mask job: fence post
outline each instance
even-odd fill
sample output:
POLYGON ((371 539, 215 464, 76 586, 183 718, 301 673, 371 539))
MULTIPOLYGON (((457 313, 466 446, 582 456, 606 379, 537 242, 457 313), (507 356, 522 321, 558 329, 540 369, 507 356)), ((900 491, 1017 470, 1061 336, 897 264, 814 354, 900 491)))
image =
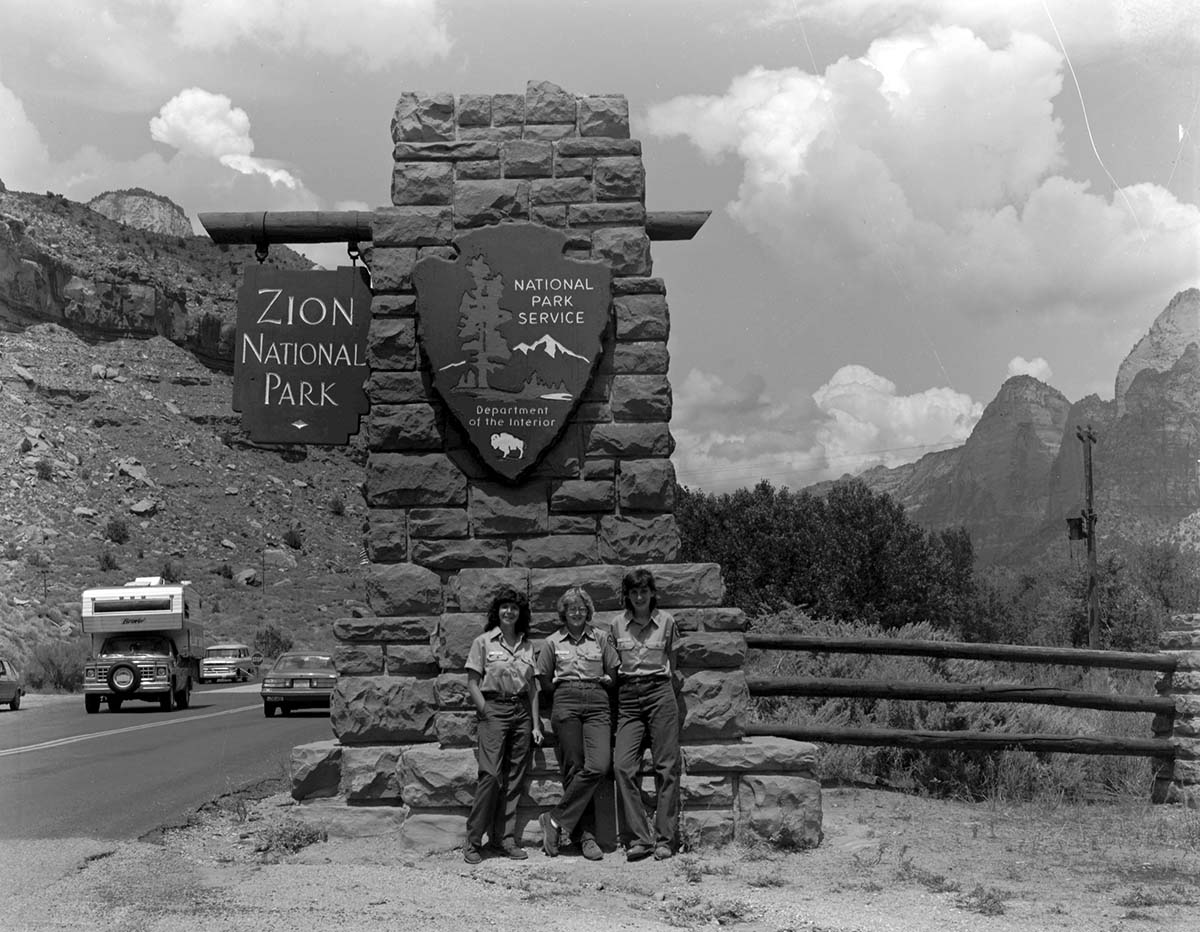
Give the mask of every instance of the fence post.
POLYGON ((1173 615, 1170 630, 1162 632, 1159 639, 1160 650, 1177 658, 1176 671, 1161 675, 1157 687, 1160 694, 1173 697, 1175 704, 1174 715, 1160 714, 1154 717, 1154 736, 1169 739, 1176 748, 1175 758, 1158 762, 1151 800, 1156 803, 1181 803, 1192 808, 1200 808, 1200 614, 1173 615))

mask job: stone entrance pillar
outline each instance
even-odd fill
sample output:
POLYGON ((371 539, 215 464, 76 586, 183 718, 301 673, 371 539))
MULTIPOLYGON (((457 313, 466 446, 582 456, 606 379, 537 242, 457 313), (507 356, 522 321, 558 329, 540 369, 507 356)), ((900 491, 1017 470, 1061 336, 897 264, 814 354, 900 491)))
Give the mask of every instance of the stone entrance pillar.
MULTIPOLYGON (((674 613, 682 631, 683 841, 721 843, 747 831, 816 845, 822 832, 814 746, 782 739, 742 738, 752 705, 744 674, 746 617, 726 606, 719 565, 680 563, 674 505, 668 339, 670 327, 664 282, 653 277, 640 142, 629 138, 628 104, 621 95, 575 96, 552 84, 530 81, 524 94, 464 95, 403 93, 393 116, 392 205, 373 214, 373 244, 364 254, 373 286, 365 496, 369 507, 367 593, 373 616, 340 619, 335 625, 339 682, 330 716, 336 740, 295 748, 292 761, 293 795, 332 832, 394 832, 403 844, 427 850, 461 845, 475 782, 474 720, 464 667, 468 645, 483 629, 492 595, 503 585, 529 593, 535 638, 556 628, 555 602, 566 589, 581 584, 596 602, 598 621, 621 608, 621 578, 632 566, 647 566, 656 576, 659 604, 674 613), (471 229, 517 221, 545 225, 567 234, 566 256, 607 262, 612 274, 612 302, 599 365, 570 422, 539 463, 517 483, 502 482, 484 463, 433 389, 429 362, 420 350, 413 268, 423 256, 455 257, 454 238, 471 229)), ((537 755, 525 809, 526 841, 537 840, 536 814, 555 803, 560 790, 552 740, 537 755)))

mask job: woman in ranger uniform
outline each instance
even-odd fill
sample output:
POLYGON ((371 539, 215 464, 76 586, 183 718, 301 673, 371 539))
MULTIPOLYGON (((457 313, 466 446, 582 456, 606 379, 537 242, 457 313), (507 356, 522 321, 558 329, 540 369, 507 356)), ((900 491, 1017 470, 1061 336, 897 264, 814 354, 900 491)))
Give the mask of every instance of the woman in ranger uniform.
POLYGON ((625 610, 615 618, 611 632, 619 658, 617 726, 614 753, 614 766, 618 809, 622 822, 622 836, 627 843, 627 861, 638 861, 651 855, 660 860, 672 857, 677 830, 680 776, 679 714, 673 683, 676 666, 677 630, 673 616, 657 608, 654 576, 646 569, 637 569, 625 575, 622 586, 625 610), (656 790, 655 822, 652 830, 641 800, 639 772, 646 745, 651 749, 656 790))
POLYGON ((563 792, 557 807, 538 818, 543 834, 542 848, 549 857, 557 856, 560 845, 578 834, 581 855, 590 860, 600 860, 604 855, 596 840, 594 793, 610 768, 612 726, 609 690, 619 661, 608 634, 591 626, 595 605, 584 590, 575 587, 562 595, 557 606, 561 627, 547 638, 538 658, 538 676, 546 690, 552 690, 554 698, 551 719, 557 741, 563 792))
POLYGON ((533 743, 542 743, 535 672, 535 654, 528 636, 531 616, 527 598, 512 588, 504 588, 493 598, 484 632, 473 640, 467 656, 468 691, 476 708, 478 777, 476 791, 468 819, 464 861, 475 865, 482 860, 483 835, 488 833, 490 846, 513 859, 525 859, 529 855, 515 840, 517 807, 526 780, 533 743))

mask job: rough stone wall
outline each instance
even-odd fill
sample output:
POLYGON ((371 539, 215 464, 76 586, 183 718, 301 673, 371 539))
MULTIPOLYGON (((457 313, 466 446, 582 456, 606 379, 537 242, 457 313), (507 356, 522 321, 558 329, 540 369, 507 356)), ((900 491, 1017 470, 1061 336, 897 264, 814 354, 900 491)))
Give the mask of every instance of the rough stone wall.
POLYGON ((1160 634, 1160 649, 1177 657, 1176 671, 1160 678, 1157 691, 1175 700, 1175 715, 1156 715, 1154 723, 1155 737, 1170 739, 1176 750, 1175 760, 1159 764, 1152 793, 1153 802, 1182 803, 1192 808, 1200 808, 1200 614, 1172 616, 1172 629, 1160 634))
MULTIPOLYGON (((565 589, 582 584, 595 600, 599 622, 621 608, 621 578, 628 568, 647 565, 656 575, 659 604, 673 612, 681 628, 684 837, 726 841, 747 826, 764 833, 786 830, 814 845, 820 840, 820 799, 812 746, 773 738, 742 742, 751 700, 742 666, 746 657, 745 614, 722 605, 724 592, 719 565, 677 563, 668 348, 669 322, 664 283, 652 276, 640 142, 629 139, 628 102, 616 95, 577 97, 547 82, 530 82, 524 95, 402 94, 394 112, 392 206, 374 212, 372 246, 364 252, 375 294, 369 344, 367 502, 367 596, 373 616, 341 619, 335 626, 339 679, 330 714, 336 740, 295 749, 292 792, 298 799, 331 798, 339 804, 372 808, 373 815, 349 831, 385 824, 416 846, 445 847, 460 843, 475 782, 475 718, 466 688, 465 657, 497 588, 508 585, 529 594, 535 637, 544 637, 558 626, 554 605, 565 589), (597 373, 570 422, 537 467, 517 485, 497 481, 476 456, 435 392, 419 344, 412 270, 422 255, 453 256, 452 239, 464 230, 508 221, 532 221, 565 231, 569 257, 606 260, 613 274, 612 312, 597 373)), ((559 789, 553 746, 538 751, 525 813, 536 836, 536 813, 556 800, 559 789)))

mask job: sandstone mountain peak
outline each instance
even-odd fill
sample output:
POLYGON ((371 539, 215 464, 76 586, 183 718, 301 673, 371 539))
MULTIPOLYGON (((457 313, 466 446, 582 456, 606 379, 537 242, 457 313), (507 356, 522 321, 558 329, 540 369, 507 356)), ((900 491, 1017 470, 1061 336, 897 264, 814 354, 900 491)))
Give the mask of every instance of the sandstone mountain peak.
POLYGON ((1200 342, 1200 289, 1190 288, 1177 294, 1157 317, 1146 334, 1134 347, 1118 369, 1115 385, 1115 396, 1118 414, 1124 414, 1127 392, 1135 377, 1144 369, 1153 369, 1160 372, 1169 370, 1179 358, 1190 343, 1200 342))
POLYGON ((142 188, 134 188, 103 192, 88 202, 88 207, 115 221, 135 228, 165 235, 188 237, 193 235, 192 225, 184 209, 168 198, 142 188))

